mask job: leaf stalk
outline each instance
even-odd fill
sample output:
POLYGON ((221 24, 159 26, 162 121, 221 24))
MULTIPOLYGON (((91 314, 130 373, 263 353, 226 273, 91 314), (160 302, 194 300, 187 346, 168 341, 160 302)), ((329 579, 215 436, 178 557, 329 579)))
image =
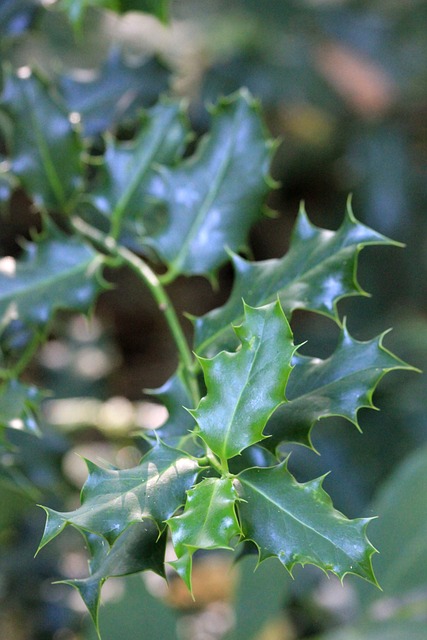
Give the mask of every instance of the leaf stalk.
POLYGON ((117 259, 123 264, 125 264, 134 271, 139 278, 146 284, 156 302, 159 309, 163 314, 175 343, 184 369, 186 383, 195 407, 200 399, 200 393, 195 372, 195 361, 179 321, 174 307, 166 291, 155 272, 142 259, 122 245, 118 245, 115 239, 110 236, 106 236, 80 218, 74 216, 71 220, 72 228, 87 240, 94 244, 106 254, 117 259))

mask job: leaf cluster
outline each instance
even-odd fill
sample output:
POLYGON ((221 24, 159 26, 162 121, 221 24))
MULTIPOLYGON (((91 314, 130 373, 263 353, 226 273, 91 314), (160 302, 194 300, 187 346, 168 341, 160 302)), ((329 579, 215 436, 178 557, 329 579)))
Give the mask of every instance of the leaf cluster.
MULTIPOLYGON (((336 232, 314 226, 301 206, 287 255, 258 263, 244 258, 251 227, 264 213, 266 196, 274 183, 268 172, 275 145, 265 130, 256 100, 245 90, 219 101, 211 110, 210 132, 188 153, 188 142, 193 136, 182 103, 165 99, 141 114, 137 136, 128 142, 106 135, 104 155, 93 158, 84 117, 80 118, 38 73, 26 67, 5 76, 0 108, 9 125, 7 179, 26 193, 41 215, 43 230, 25 244, 19 257, 5 256, 0 263, 1 427, 32 430, 41 392, 23 382, 22 375, 35 352, 46 339, 58 309, 90 313, 106 285, 103 270, 130 267, 155 300, 175 341, 179 362, 175 375, 154 395, 167 409, 170 417, 150 440, 152 446, 137 466, 129 469, 104 469, 88 461, 88 478, 81 492, 81 507, 67 513, 45 507, 47 519, 40 549, 70 525, 81 533, 89 554, 89 577, 66 581, 79 591, 97 626, 101 586, 109 577, 150 570, 164 576, 165 543, 170 535, 177 558, 170 563, 191 589, 192 560, 196 551, 256 546, 260 562, 275 556, 290 573, 295 565, 312 564, 341 578, 350 572, 376 584, 371 561, 375 549, 365 536, 369 518, 350 520, 334 508, 319 478, 300 484, 289 471, 283 449, 290 441, 311 446, 311 430, 318 420, 337 414, 358 425, 359 409, 373 406, 372 396, 383 375, 391 370, 411 368, 384 348, 381 336, 362 343, 353 338, 340 318, 337 305, 342 298, 365 294, 357 282, 357 256, 365 246, 397 244, 356 220, 348 202, 343 223, 336 232), (194 320, 194 344, 188 345, 166 289, 177 277, 203 275, 215 284, 220 267, 231 261, 235 272, 234 287, 226 304, 194 320), (299 354, 289 322, 296 309, 325 315, 340 326, 341 334, 336 350, 326 360, 299 354)), ((166 3, 103 3, 114 9, 144 9, 164 19, 166 3)), ((87 3, 64 2, 59 3, 77 23, 87 3)))

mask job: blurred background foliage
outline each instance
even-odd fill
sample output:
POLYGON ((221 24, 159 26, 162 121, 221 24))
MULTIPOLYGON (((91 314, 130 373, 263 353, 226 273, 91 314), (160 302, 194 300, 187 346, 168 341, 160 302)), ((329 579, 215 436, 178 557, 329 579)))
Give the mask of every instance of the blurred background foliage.
MULTIPOLYGON (((0 54, 4 67, 37 66, 49 79, 57 95, 69 111, 81 113, 87 148, 102 153, 105 134, 129 140, 135 133, 141 108, 152 105, 162 93, 186 99, 193 126, 200 136, 210 127, 206 104, 245 85, 260 99, 269 129, 282 140, 271 172, 281 184, 267 203, 278 215, 259 222, 251 233, 254 258, 278 257, 284 253, 300 200, 304 199, 311 219, 321 226, 336 228, 342 217, 347 196, 351 192, 357 218, 406 245, 405 249, 387 248, 365 249, 360 260, 360 283, 373 296, 345 301, 340 308, 355 338, 368 339, 390 326, 396 329, 385 338, 385 345, 418 368, 427 369, 427 1, 414 0, 174 0, 169 26, 138 13, 115 14, 91 7, 75 29, 55 2, 32 0, 0 0, 0 54)), ((201 557, 195 568, 197 603, 191 601, 173 577, 168 590, 150 576, 111 580, 105 587, 101 626, 106 638, 130 637, 193 640, 279 640, 315 637, 331 640, 424 639, 427 620, 427 416, 426 376, 400 372, 389 375, 374 396, 380 412, 362 412, 363 437, 350 425, 331 418, 314 428, 314 443, 321 456, 296 446, 291 457, 292 471, 302 480, 331 471, 324 484, 337 506, 350 517, 380 515, 370 526, 371 538, 382 553, 373 560, 383 593, 350 577, 343 587, 308 568, 296 571, 294 582, 278 564, 267 562, 254 575, 251 557, 233 567, 229 556, 201 557)), ((49 341, 32 364, 28 377, 52 393, 46 398, 41 439, 14 432, 0 450, 0 637, 4 640, 87 640, 95 638, 76 596, 68 587, 50 584, 63 575, 85 575, 85 559, 79 555, 72 533, 32 559, 44 522, 36 501, 64 510, 73 507, 86 472, 76 453, 125 467, 137 462, 143 446, 133 432, 161 424, 165 411, 142 393, 142 388, 160 386, 176 368, 174 350, 151 301, 141 296, 130 273, 116 275, 115 287, 101 298, 93 322, 62 315, 49 341)), ((1 255, 17 254, 16 237, 27 237, 40 221, 23 194, 14 190, 1 155, 5 146, 0 140, 1 255)), ((216 293, 202 278, 176 281, 170 293, 178 308, 199 315, 226 300, 233 275, 225 267, 216 293)), ((296 342, 308 340, 305 350, 326 356, 332 351, 338 332, 330 321, 302 312, 295 317, 296 342)), ((4 141, 9 133, 7 120, 0 115, 4 141)))

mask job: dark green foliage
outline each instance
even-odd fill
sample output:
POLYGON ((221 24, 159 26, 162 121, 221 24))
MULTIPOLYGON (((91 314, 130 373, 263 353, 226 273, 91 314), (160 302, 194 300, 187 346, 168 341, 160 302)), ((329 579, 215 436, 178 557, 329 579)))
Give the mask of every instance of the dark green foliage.
MULTIPOLYGON (((101 69, 97 79, 85 83, 61 74, 57 88, 28 67, 6 71, 0 105, 7 164, 0 182, 0 198, 7 201, 18 187, 37 209, 42 230, 0 262, 0 430, 38 432, 37 416, 44 393, 22 380, 37 349, 47 341, 60 312, 90 314, 106 288, 105 275, 131 269, 141 285, 141 297, 150 293, 166 323, 177 350, 178 369, 152 396, 167 409, 168 418, 155 433, 145 434, 143 459, 132 468, 105 468, 87 460, 88 477, 81 493, 81 506, 69 511, 44 506, 47 518, 39 550, 70 525, 81 533, 90 560, 88 577, 61 580, 79 591, 99 632, 98 614, 102 584, 109 578, 150 570, 165 578, 165 546, 170 538, 177 558, 169 562, 191 590, 193 555, 201 551, 255 547, 259 563, 273 556, 291 573, 296 565, 311 564, 340 578, 352 573, 377 586, 371 562, 375 549, 365 534, 370 518, 349 519, 335 508, 323 486, 324 476, 300 484, 291 473, 285 451, 292 442, 312 447, 312 428, 320 420, 337 415, 359 427, 359 410, 374 407, 372 396, 383 375, 397 369, 413 369, 382 346, 383 336, 362 342, 353 338, 337 306, 342 300, 367 295, 358 282, 358 257, 363 248, 373 245, 399 245, 356 219, 348 200, 343 222, 335 232, 313 224, 301 205, 287 253, 281 259, 248 260, 250 232, 263 217, 269 190, 276 186, 268 171, 276 143, 269 138, 256 101, 246 89, 218 100, 210 110, 209 131, 190 148, 194 135, 186 109, 180 101, 164 98, 136 116, 137 105, 150 105, 166 85, 167 71, 153 59, 131 70, 116 51, 101 69), (166 287, 182 276, 203 276, 216 285, 221 267, 232 263, 236 277, 227 302, 193 320, 194 353, 190 347, 166 287), (329 318, 340 330, 339 342, 327 359, 300 354, 290 326, 298 310, 329 318), (131 140, 119 136, 129 115, 136 130, 131 140), (131 85, 136 93, 120 112, 115 109, 131 85), (99 98, 110 86, 109 73, 114 75, 111 91, 99 105, 99 98)), ((122 13, 140 9, 166 22, 169 2, 134 1, 60 0, 54 11, 65 11, 79 31, 86 11, 101 7, 122 13)), ((12 33, 14 12, 9 8, 5 29, 12 33)), ((21 3, 26 16, 33 4, 21 3)))

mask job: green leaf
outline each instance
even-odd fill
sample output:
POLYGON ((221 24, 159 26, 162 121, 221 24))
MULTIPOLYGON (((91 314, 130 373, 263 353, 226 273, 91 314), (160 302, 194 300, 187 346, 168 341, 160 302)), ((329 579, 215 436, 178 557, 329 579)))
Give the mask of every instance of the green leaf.
POLYGON ((267 173, 273 144, 267 140, 263 125, 259 117, 258 106, 247 92, 243 92, 222 100, 213 111, 212 133, 200 143, 197 153, 175 168, 162 168, 160 174, 159 198, 164 202, 166 220, 161 230, 150 239, 150 243, 170 269, 166 277, 170 280, 179 274, 201 274, 214 276, 216 271, 228 258, 227 249, 238 250, 245 249, 247 235, 254 222, 260 217, 264 199, 271 183, 267 173))
POLYGON ((146 519, 142 522, 135 523, 127 528, 119 537, 111 548, 105 540, 93 534, 84 533, 87 546, 91 554, 90 566, 90 574, 88 578, 59 581, 73 587, 79 592, 88 609, 96 628, 99 634, 99 622, 98 618, 101 590, 104 583, 108 578, 127 575, 147 570, 151 570, 164 578, 164 557, 166 542, 166 535, 159 536, 157 525, 151 520, 146 519))
POLYGON ((88 312, 102 286, 98 274, 100 263, 100 255, 76 237, 66 236, 50 225, 49 232, 39 236, 36 242, 26 243, 23 254, 18 260, 8 256, 0 261, 0 329, 15 321, 35 331, 45 329, 57 309, 72 309, 82 312, 88 312))
POLYGON ((114 49, 101 67, 95 71, 93 79, 89 81, 80 79, 72 74, 61 76, 58 80, 58 88, 69 112, 76 112, 81 115, 83 136, 95 136, 101 134, 115 126, 125 123, 129 120, 137 121, 140 108, 152 106, 161 94, 167 91, 168 85, 169 71, 161 61, 153 57, 143 61, 138 65, 129 66, 119 50, 114 49))
POLYGON ((118 13, 124 13, 130 11, 139 11, 154 15, 163 22, 167 22, 169 15, 169 0, 58 0, 58 7, 66 12, 70 20, 77 25, 81 24, 85 11, 90 7, 95 7, 112 10, 118 13))
POLYGON ((171 164, 176 161, 183 149, 187 136, 187 127, 184 121, 182 110, 179 104, 159 104, 147 113, 142 119, 140 132, 133 142, 117 142, 108 137, 106 150, 97 188, 91 195, 91 202, 111 221, 113 237, 122 236, 125 242, 138 249, 146 232, 144 216, 148 207, 147 198, 147 186, 153 177, 154 163, 171 164))
POLYGON ((197 463, 182 452, 171 448, 159 442, 154 448, 149 451, 138 466, 122 470, 101 468, 87 460, 89 475, 81 493, 81 506, 72 512, 58 512, 43 506, 47 514, 46 526, 39 549, 59 534, 67 525, 71 524, 78 529, 104 537, 110 545, 133 523, 149 518, 155 521, 159 530, 163 530, 165 521, 185 502, 185 491, 193 485, 199 471, 197 463))
POLYGON ((192 401, 183 378, 183 371, 179 369, 161 388, 153 390, 148 390, 150 394, 161 401, 168 411, 168 417, 165 423, 156 430, 156 434, 162 441, 171 446, 179 446, 180 441, 189 435, 194 426, 194 422, 188 411, 183 408, 190 406, 192 401))
MULTIPOLYGON (((141 580, 139 575, 125 577, 121 579, 121 593, 119 598, 111 599, 103 603, 100 624, 104 640, 125 638, 127 639, 140 638, 143 630, 143 637, 152 640, 171 640, 176 638, 177 612, 159 597, 153 594, 151 589, 147 589, 145 580, 141 580)), ((82 624, 82 640, 95 640, 99 637, 93 628, 82 624)))
POLYGON ((24 67, 19 70, 17 76, 10 74, 6 77, 4 90, 0 105, 9 114, 15 131, 9 143, 10 151, 11 172, 17 176, 26 192, 31 196, 37 206, 65 211, 71 205, 82 186, 81 142, 62 105, 54 98, 45 82, 28 68, 24 67))
POLYGON ((372 397, 376 387, 385 374, 396 369, 413 369, 382 346, 383 335, 370 341, 362 342, 353 339, 344 325, 336 350, 330 357, 324 360, 295 354, 293 361, 294 367, 290 376, 287 388, 288 402, 277 410, 268 423, 265 433, 271 437, 263 444, 272 450, 283 441, 297 442, 312 447, 311 436, 311 429, 318 420, 332 416, 341 416, 358 426, 358 411, 362 408, 374 408, 372 397))
POLYGON ((340 323, 336 304, 343 298, 355 295, 366 295, 357 282, 356 276, 358 254, 364 246, 379 244, 397 244, 355 220, 349 201, 343 223, 336 232, 315 227, 308 219, 305 210, 301 207, 288 252, 283 258, 256 262, 247 261, 235 254, 232 258, 236 274, 231 295, 225 305, 195 320, 195 351, 204 355, 215 353, 221 348, 229 348, 233 341, 229 325, 239 323, 242 317, 241 302, 242 297, 252 306, 263 305, 279 297, 288 318, 295 309, 304 309, 322 314, 340 323))
POLYGON ((237 477, 241 484, 239 508, 242 530, 246 538, 251 540, 258 546, 260 562, 271 557, 277 557, 290 573, 295 564, 313 564, 326 572, 330 571, 342 579, 346 573, 356 574, 376 584, 371 563, 371 557, 375 550, 366 537, 365 532, 369 519, 360 519, 350 520, 333 508, 330 498, 322 488, 323 477, 303 484, 298 483, 289 472, 286 463, 265 469, 253 468, 243 472, 237 477))
POLYGON ((23 431, 35 435, 39 435, 39 429, 37 419, 37 414, 43 395, 36 387, 23 384, 15 379, 5 381, 0 387, 0 437, 1 431, 5 428, 11 428, 23 431))
POLYGON ((228 459, 238 455, 243 449, 264 439, 263 430, 268 419, 274 410, 285 401, 285 388, 291 369, 291 359, 295 350, 292 340, 292 332, 281 308, 279 300, 264 307, 254 308, 244 305, 245 318, 243 324, 233 329, 241 342, 241 348, 235 353, 221 352, 212 359, 199 359, 205 378, 207 394, 200 402, 197 409, 191 412, 199 426, 201 437, 225 465, 228 459))
POLYGON ((192 558, 195 551, 199 549, 232 549, 229 542, 241 533, 240 526, 236 516, 235 507, 238 496, 231 478, 206 478, 188 492, 187 502, 183 513, 168 520, 168 524, 172 533, 172 540, 177 557, 177 560, 170 563, 177 571, 191 591, 191 580, 192 558))

